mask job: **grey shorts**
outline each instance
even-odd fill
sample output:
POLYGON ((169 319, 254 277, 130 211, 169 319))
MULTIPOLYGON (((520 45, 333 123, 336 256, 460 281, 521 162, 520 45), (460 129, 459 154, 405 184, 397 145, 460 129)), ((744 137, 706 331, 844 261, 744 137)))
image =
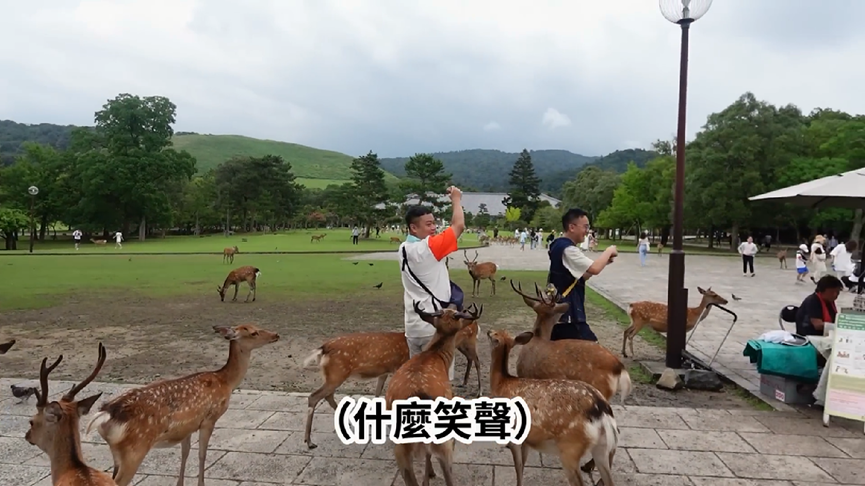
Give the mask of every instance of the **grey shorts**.
MULTIPOLYGON (((411 357, 413 357, 423 351, 423 350, 429 343, 432 340, 433 336, 428 337, 412 338, 406 338, 411 357)), ((449 380, 454 381, 455 363, 455 358, 451 363, 449 371, 449 380)))

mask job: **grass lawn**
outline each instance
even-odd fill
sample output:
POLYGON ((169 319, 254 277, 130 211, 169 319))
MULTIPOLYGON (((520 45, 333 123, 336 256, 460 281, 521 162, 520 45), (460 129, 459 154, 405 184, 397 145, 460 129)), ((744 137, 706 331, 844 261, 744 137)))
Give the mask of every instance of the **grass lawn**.
POLYGON ((310 178, 298 178, 297 182, 308 188, 315 189, 323 189, 330 185, 340 185, 352 182, 348 180, 324 179, 310 178))
MULTIPOLYGON (((337 252, 396 251, 398 243, 388 241, 393 237, 399 237, 401 241, 406 238, 400 233, 381 233, 380 238, 376 238, 373 231, 369 239, 360 239, 358 245, 351 245, 351 231, 347 229, 320 229, 306 230, 302 229, 274 234, 236 234, 227 238, 220 234, 207 235, 203 237, 185 236, 175 236, 163 238, 151 238, 141 242, 136 239, 124 241, 122 249, 114 249, 114 242, 110 239, 105 246, 96 245, 89 241, 82 242, 80 250, 76 252, 73 241, 68 236, 63 240, 35 241, 34 253, 85 254, 97 254, 176 253, 222 253, 224 248, 237 246, 240 251, 234 262, 242 261, 243 253, 264 252, 278 253, 297 252, 337 252), (323 240, 316 242, 311 242, 311 235, 327 234, 323 240)), ((29 240, 21 239, 17 251, 0 251, 0 256, 16 254, 26 254, 29 250, 29 240)), ((477 235, 466 233, 460 242, 466 247, 478 246, 477 235)))

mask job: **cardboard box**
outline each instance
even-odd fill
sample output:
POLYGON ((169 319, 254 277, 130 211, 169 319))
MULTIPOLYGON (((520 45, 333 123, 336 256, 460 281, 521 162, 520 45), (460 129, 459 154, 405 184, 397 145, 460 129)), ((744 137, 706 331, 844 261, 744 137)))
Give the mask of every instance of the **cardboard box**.
POLYGON ((762 394, 773 398, 786 404, 811 404, 814 400, 812 394, 817 385, 804 383, 783 377, 771 375, 761 374, 761 383, 760 390, 762 394))

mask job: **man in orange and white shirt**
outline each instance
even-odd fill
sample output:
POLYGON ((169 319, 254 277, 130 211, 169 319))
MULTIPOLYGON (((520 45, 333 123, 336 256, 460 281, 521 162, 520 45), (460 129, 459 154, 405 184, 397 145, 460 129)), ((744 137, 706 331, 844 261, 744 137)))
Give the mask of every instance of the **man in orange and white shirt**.
MULTIPOLYGON (((440 308, 433 305, 433 298, 446 302, 451 301, 451 285, 446 257, 458 249, 458 240, 465 229, 465 220, 461 202, 461 191, 452 185, 447 191, 452 203, 452 216, 450 226, 438 234, 434 216, 429 208, 422 206, 414 206, 408 210, 405 219, 409 235, 399 248, 399 259, 401 263, 401 277, 404 290, 404 303, 405 333, 411 357, 421 352, 435 335, 435 328, 421 319, 414 309, 414 301, 419 302, 420 308, 428 312, 433 312, 440 308)), ((454 378, 454 360, 449 369, 450 380, 454 378)))

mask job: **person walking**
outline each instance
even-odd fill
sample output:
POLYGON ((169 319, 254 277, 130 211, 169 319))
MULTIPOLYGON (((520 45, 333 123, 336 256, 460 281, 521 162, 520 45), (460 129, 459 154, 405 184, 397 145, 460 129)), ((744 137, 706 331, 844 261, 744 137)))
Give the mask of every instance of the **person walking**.
POLYGON ((114 236, 115 240, 115 249, 122 249, 122 245, 123 237, 122 233, 119 231, 117 231, 114 236))
POLYGON ((82 237, 82 232, 79 230, 81 229, 77 229, 73 231, 72 235, 74 240, 75 250, 78 251, 82 237))
POLYGON ((359 234, 359 228, 355 225, 352 230, 351 235, 352 242, 353 246, 358 244, 359 234))
MULTIPOLYGON (((405 218, 409 234, 398 250, 401 264, 401 278, 404 289, 404 310, 405 334, 411 357, 420 353, 431 341, 436 331, 432 325, 422 320, 414 309, 414 303, 418 301, 420 309, 431 313, 448 306, 454 306, 461 312, 464 295, 461 289, 450 280, 446 257, 458 250, 458 239, 465 230, 465 221, 461 203, 461 191, 452 185, 446 191, 451 200, 453 209, 450 226, 438 233, 434 216, 428 207, 418 205, 411 207, 407 212, 405 218)), ((449 368, 449 379, 454 380, 454 360, 452 359, 449 368)))
POLYGON ((523 229, 519 234, 520 247, 520 251, 524 251, 525 247, 525 244, 528 237, 528 235, 525 229, 523 229))
POLYGON ((650 244, 648 236, 648 232, 643 231, 637 243, 640 260, 640 266, 644 267, 646 263, 646 258, 650 248, 650 244))
POLYGON ((746 241, 741 243, 738 248, 738 252, 742 255, 743 276, 748 277, 748 271, 750 268, 750 276, 755 277, 754 264, 754 257, 759 250, 756 244, 753 243, 753 237, 749 236, 746 241))
POLYGON ((809 258, 808 253, 809 253, 807 245, 803 243, 800 245, 798 250, 796 254, 796 265, 797 275, 796 279, 797 283, 804 282, 804 278, 808 275, 808 270, 807 263, 809 258))
POLYGON ((853 254, 858 248, 858 243, 855 239, 850 241, 836 245, 835 248, 830 251, 830 255, 832 258, 832 264, 834 271, 840 279, 841 278, 851 275, 854 269, 854 265, 852 260, 853 254))

